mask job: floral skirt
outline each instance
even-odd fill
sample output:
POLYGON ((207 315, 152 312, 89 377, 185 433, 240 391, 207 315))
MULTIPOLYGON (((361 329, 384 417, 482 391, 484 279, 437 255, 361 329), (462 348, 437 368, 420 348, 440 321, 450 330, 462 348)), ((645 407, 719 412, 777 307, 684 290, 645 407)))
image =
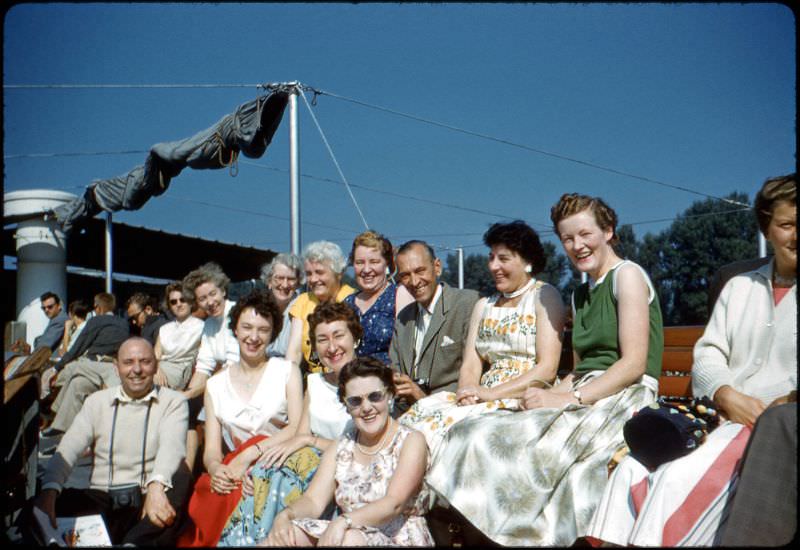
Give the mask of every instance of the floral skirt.
MULTIPOLYGON (((500 410, 520 410, 519 399, 503 399, 463 406, 459 406, 456 402, 456 394, 452 392, 438 392, 416 402, 408 411, 399 418, 400 423, 420 431, 424 435, 433 459, 449 429, 455 424, 465 419, 500 410)), ((487 387, 498 385, 514 378, 527 371, 531 365, 518 361, 503 361, 497 363, 481 377, 481 385, 487 387)))
POLYGON ((434 457, 426 480, 431 488, 491 540, 502 545, 517 546, 570 546, 578 537, 586 534, 591 518, 600 502, 607 479, 607 463, 614 453, 623 443, 622 427, 634 412, 656 399, 653 390, 641 384, 634 384, 621 391, 600 400, 591 406, 567 405, 561 408, 542 408, 515 412, 503 411, 463 420, 449 430, 438 454, 434 457))
POLYGON ((229 518, 221 534, 218 546, 253 546, 266 537, 271 529, 275 516, 287 506, 300 497, 307 488, 320 462, 321 452, 314 447, 308 446, 298 450, 288 457, 282 466, 266 468, 262 465, 255 466, 251 472, 254 485, 253 496, 243 496, 229 518))

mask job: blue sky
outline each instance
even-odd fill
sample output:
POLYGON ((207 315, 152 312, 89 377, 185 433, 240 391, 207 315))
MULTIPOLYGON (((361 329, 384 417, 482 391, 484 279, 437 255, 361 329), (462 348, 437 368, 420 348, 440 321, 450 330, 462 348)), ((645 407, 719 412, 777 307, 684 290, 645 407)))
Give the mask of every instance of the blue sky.
MULTIPOLYGON (((795 23, 791 10, 779 4, 239 4, 18 4, 5 13, 3 84, 250 84, 295 80, 339 95, 635 175, 717 196, 740 190, 752 197, 765 178, 794 171, 796 162, 795 23)), ((674 217, 701 196, 403 118, 323 95, 313 109, 350 184, 373 188, 352 190, 369 224, 397 244, 414 237, 445 247, 466 246, 465 253, 485 253, 480 234, 501 216, 524 219, 550 239, 549 209, 562 193, 575 191, 604 197, 618 212, 621 223, 634 223, 637 236, 662 230, 667 223, 637 223, 674 217), (483 211, 479 213, 391 195, 387 192, 483 211)), ((209 126, 259 93, 255 87, 205 89, 4 89, 4 191, 38 188, 63 189, 78 193, 93 180, 121 175, 143 162, 144 154, 9 158, 25 154, 146 150, 155 143, 181 139, 209 126)), ((184 171, 161 197, 154 198, 138 211, 115 214, 115 221, 281 251, 289 248, 288 120, 286 116, 266 154, 258 160, 242 158, 237 178, 224 171, 184 171)), ((304 177, 301 181, 302 241, 330 239, 346 248, 363 226, 343 186, 304 177)), ((300 104, 301 171, 317 178, 340 179, 302 100, 300 104)))

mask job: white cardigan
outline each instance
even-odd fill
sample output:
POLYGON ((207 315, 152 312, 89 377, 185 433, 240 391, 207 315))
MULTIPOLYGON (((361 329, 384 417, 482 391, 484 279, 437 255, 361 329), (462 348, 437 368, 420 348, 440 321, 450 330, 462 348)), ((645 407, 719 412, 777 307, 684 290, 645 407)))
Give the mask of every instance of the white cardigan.
POLYGON ((726 384, 741 392, 761 400, 765 405, 797 388, 797 288, 794 284, 776 307, 771 289, 774 260, 760 268, 734 277, 728 281, 715 305, 709 322, 702 336, 695 345, 692 372, 693 393, 697 397, 705 395, 713 398, 717 390, 726 384))

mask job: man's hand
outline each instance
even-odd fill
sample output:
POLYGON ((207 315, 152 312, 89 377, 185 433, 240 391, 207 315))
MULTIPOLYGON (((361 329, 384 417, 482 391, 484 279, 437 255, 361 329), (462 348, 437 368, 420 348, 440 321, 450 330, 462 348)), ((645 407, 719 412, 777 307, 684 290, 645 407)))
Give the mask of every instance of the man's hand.
POLYGON ((51 525, 54 529, 57 528, 57 524, 55 510, 55 505, 58 493, 55 489, 45 489, 40 493, 35 502, 35 506, 44 512, 50 519, 51 525))
POLYGON ((147 517, 151 523, 160 528, 163 528, 170 525, 174 522, 176 516, 176 512, 169 502, 165 493, 164 486, 157 482, 151 482, 147 487, 147 491, 141 517, 147 517))
POLYGON ((759 416, 766 409, 766 405, 760 400, 747 395, 736 390, 729 385, 725 385, 718 389, 714 397, 714 401, 721 410, 724 417, 731 421, 752 427, 759 416))
POLYGON ((396 397, 405 399, 410 405, 419 400, 426 397, 426 393, 407 375, 398 372, 394 372, 393 376, 396 389, 396 397))

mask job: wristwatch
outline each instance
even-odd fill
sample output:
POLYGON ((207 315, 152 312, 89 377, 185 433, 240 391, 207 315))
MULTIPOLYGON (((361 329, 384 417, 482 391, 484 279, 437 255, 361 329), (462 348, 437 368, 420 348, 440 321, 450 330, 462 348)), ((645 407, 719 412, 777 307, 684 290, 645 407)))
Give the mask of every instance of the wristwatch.
POLYGON ((584 404, 582 400, 581 392, 579 390, 575 390, 573 393, 573 395, 576 399, 578 402, 578 404, 582 405, 584 404))

